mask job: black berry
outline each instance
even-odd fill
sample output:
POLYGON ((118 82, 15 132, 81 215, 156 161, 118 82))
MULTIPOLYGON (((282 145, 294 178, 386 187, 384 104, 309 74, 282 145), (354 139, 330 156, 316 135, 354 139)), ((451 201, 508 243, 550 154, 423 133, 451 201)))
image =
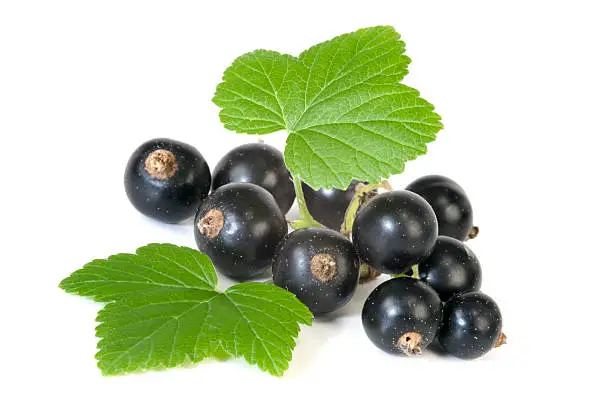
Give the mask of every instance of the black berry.
POLYGON ((201 154, 193 147, 184 143, 168 139, 153 139, 143 144, 133 153, 128 162, 124 178, 124 187, 129 199, 136 209, 143 214, 160 221, 170 223, 176 223, 184 220, 194 215, 202 199, 208 195, 211 183, 211 174, 207 163, 201 154))
POLYGON ((204 200, 196 215, 194 230, 198 249, 210 257, 218 272, 235 279, 242 280, 256 277, 264 273, 271 265, 276 246, 287 233, 288 227, 283 214, 270 193, 261 187, 248 183, 232 183, 221 187, 204 200))
POLYGON ((280 244, 272 265, 273 279, 275 284, 288 290, 296 295, 311 311, 315 316, 331 312, 345 305, 352 297, 356 289, 359 278, 359 260, 352 243, 339 233, 328 229, 320 228, 303 228, 290 233, 280 244))
POLYGON ((346 190, 332 188, 330 189, 322 188, 316 191, 306 184, 302 183, 304 195, 308 210, 315 219, 327 227, 335 230, 340 231, 342 223, 344 219, 346 211, 355 194, 356 186, 360 183, 357 181, 353 181, 346 190))
POLYGON ((420 279, 428 283, 439 295, 442 301, 446 301, 455 294, 459 293, 477 291, 480 289, 482 278, 480 263, 474 253, 462 242, 454 238, 439 236, 433 250, 428 258, 427 258, 418 265, 418 271, 420 279))
POLYGON ((438 328, 442 307, 442 303, 436 292, 428 285, 415 279, 406 277, 401 277, 388 280, 379 285, 369 296, 364 305, 362 313, 362 322, 367 335, 373 343, 384 351, 395 354, 420 354, 434 339, 438 328))
POLYGON ((212 187, 213 191, 226 184, 237 182, 246 182, 261 186, 273 195, 283 213, 287 213, 296 198, 292 179, 284 161, 283 154, 273 147, 263 143, 253 143, 240 146, 232 150, 222 157, 213 171, 212 187))
POLYGON ((443 176, 435 175, 431 175, 417 179, 406 187, 406 190, 412 191, 423 197, 432 207, 437 217, 440 235, 449 236, 464 241, 468 238, 473 229, 473 214, 471 204, 465 192, 457 183, 450 179, 443 176))
POLYGON ((487 295, 477 292, 454 295, 445 305, 438 335, 439 342, 445 351, 454 356, 464 359, 472 359, 477 358, 485 354, 497 345, 505 342, 505 337, 502 333, 502 320, 501 313, 496 303, 487 295))
POLYGON ((417 264, 428 256, 432 251, 438 235, 438 229, 435 215, 430 205, 422 198, 415 193, 400 190, 380 194, 372 199, 360 209, 355 219, 352 234, 353 241, 358 254, 362 261, 380 272, 393 274, 406 272, 411 266, 417 264))

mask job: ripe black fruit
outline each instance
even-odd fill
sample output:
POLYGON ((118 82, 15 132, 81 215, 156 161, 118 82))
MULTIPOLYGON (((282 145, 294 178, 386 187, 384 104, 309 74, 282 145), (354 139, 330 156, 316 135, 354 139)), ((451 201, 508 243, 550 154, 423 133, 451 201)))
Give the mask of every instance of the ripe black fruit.
POLYGON ((240 280, 252 278, 260 275, 271 265, 276 246, 287 233, 288 228, 284 216, 270 193, 261 187, 248 183, 232 183, 221 187, 211 194, 201 205, 196 215, 194 230, 198 249, 210 257, 217 271, 227 276, 240 280))
POLYGON ((280 243, 272 265, 273 279, 275 284, 288 290, 296 295, 310 310, 315 315, 319 315, 333 311, 345 305, 352 297, 356 289, 359 278, 359 260, 352 243, 339 233, 328 229, 320 228, 304 228, 292 232, 280 243))
POLYGON ((384 351, 395 354, 405 354, 409 355, 418 354, 430 344, 435 337, 441 315, 442 303, 436 292, 428 285, 415 279, 407 277, 401 277, 388 280, 379 285, 369 296, 364 305, 362 313, 362 323, 367 334, 371 341, 384 351))
POLYGON ((427 257, 432 251, 438 235, 438 229, 435 215, 430 205, 422 198, 416 194, 408 191, 393 191, 378 195, 372 199, 358 212, 353 226, 352 237, 357 252, 362 261, 383 273, 395 274, 404 272, 427 257))
POLYGON ((439 342, 445 351, 457 357, 465 359, 472 359, 477 358, 485 354, 498 344, 502 344, 506 337, 501 333, 502 321, 501 313, 496 303, 487 295, 477 292, 471 292, 455 295, 445 305, 438 335, 439 342))
POLYGON ((194 215, 202 199, 208 195, 211 183, 211 174, 207 163, 201 154, 193 147, 187 144, 169 139, 153 139, 143 144, 133 153, 128 162, 124 178, 124 187, 129 199, 136 209, 145 215, 164 222, 173 223, 182 221, 194 215))
POLYGON ((330 189, 322 188, 316 191, 306 184, 302 182, 302 186, 307 207, 313 218, 329 228, 340 231, 341 225, 344 219, 346 211, 355 194, 356 187, 360 182, 353 180, 346 190, 337 189, 335 188, 330 189))
POLYGON ((284 161, 283 154, 273 147, 262 143, 253 143, 240 146, 227 153, 214 168, 212 185, 213 191, 226 184, 237 182, 246 182, 261 186, 273 195, 283 213, 287 213, 296 198, 292 179, 284 161))
POLYGON ((464 241, 467 239, 473 228, 473 214, 471 204, 465 192, 457 183, 450 179, 443 176, 435 175, 431 175, 417 179, 406 187, 406 190, 412 191, 423 197, 432 207, 437 217, 440 235, 449 236, 464 241))
POLYGON ((419 278, 429 284, 439 295, 442 301, 446 301, 455 294, 459 293, 477 291, 480 289, 482 278, 480 263, 474 253, 462 242, 454 238, 439 236, 432 252, 428 258, 427 258, 418 265, 419 278))

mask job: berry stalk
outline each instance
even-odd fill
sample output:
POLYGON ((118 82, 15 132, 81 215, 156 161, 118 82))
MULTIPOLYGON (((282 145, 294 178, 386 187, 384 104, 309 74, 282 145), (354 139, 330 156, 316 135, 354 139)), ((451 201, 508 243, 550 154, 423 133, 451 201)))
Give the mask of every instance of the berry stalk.
POLYGON ((345 217, 341 227, 341 233, 348 237, 350 237, 356 214, 360 206, 368 193, 381 188, 391 191, 392 187, 386 179, 377 184, 361 184, 356 187, 354 196, 349 205, 345 214, 345 217))

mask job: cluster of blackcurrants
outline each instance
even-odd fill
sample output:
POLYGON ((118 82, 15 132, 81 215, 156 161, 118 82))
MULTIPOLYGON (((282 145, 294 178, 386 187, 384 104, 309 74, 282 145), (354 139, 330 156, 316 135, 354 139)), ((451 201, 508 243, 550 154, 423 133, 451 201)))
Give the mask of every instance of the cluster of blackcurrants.
POLYGON ((373 290, 365 302, 362 313, 362 323, 370 340, 383 350, 396 354, 419 354, 437 338, 443 350, 460 358, 477 358, 505 341, 500 310, 492 299, 479 291, 481 284, 481 268, 477 258, 463 242, 478 233, 473 221, 471 205, 463 189, 450 179, 440 176, 423 177, 401 190, 368 195, 357 212, 348 237, 339 232, 350 203, 364 185, 355 181, 346 190, 330 189, 314 190, 304 183, 298 187, 312 216, 328 228, 314 227, 302 228, 289 233, 285 215, 295 200, 294 184, 280 151, 263 143, 246 144, 233 149, 222 158, 211 174, 205 158, 192 146, 169 139, 154 139, 141 145, 130 158, 125 175, 125 188, 132 204, 143 214, 164 222, 177 223, 195 215, 194 231, 198 248, 210 258, 218 272, 237 280, 259 279, 271 268, 273 283, 293 293, 317 316, 337 310, 350 301, 364 271, 394 275, 373 290))

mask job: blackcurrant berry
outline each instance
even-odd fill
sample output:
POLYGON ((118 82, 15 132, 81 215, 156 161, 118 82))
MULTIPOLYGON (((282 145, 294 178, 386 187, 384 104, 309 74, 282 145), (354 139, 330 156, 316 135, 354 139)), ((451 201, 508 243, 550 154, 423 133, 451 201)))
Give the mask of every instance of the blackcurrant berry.
POLYGON ((488 296, 479 292, 472 292, 454 295, 444 306, 438 337, 440 344, 445 351, 454 356, 464 359, 473 359, 484 355, 494 347, 505 342, 505 336, 502 332, 502 320, 501 313, 496 303, 488 296))
POLYGON ((222 157, 213 171, 212 187, 213 191, 226 184, 237 182, 246 182, 261 186, 273 195, 283 213, 287 213, 295 200, 295 193, 292 179, 284 161, 283 154, 273 147, 263 143, 253 143, 240 146, 232 150, 222 157))
POLYGON ((442 303, 436 292, 427 284, 418 280, 407 277, 401 277, 388 280, 376 287, 366 300, 362 312, 362 323, 367 335, 373 343, 384 351, 395 354, 405 354, 409 355, 420 354, 434 339, 437 331, 442 309, 442 303))
POLYGON ((207 163, 201 154, 193 147, 184 143, 168 139, 153 139, 143 144, 133 153, 128 162, 124 178, 124 187, 130 201, 141 213, 157 220, 169 223, 176 223, 184 220, 194 215, 202 199, 208 195, 211 183, 211 174, 207 163))
POLYGON ((210 257, 217 271, 234 279, 243 280, 256 277, 264 273, 271 265, 276 246, 287 233, 288 227, 283 214, 270 193, 261 187, 248 183, 232 183, 221 187, 212 193, 201 205, 196 215, 194 230, 198 249, 210 257))
POLYGON ((354 180, 346 190, 333 188, 329 189, 323 188, 315 190, 303 182, 302 186, 307 207, 313 218, 329 228, 340 231, 342 223, 344 219, 346 211, 355 194, 356 186, 360 183, 354 180))
POLYGON ((343 306, 352 298, 358 284, 359 276, 359 259, 351 242, 338 232, 323 228, 304 228, 292 232, 280 243, 274 258, 272 269, 274 283, 278 286, 284 288, 293 293, 309 308, 314 315, 319 315, 331 312, 343 306))
POLYGON ((442 301, 446 301, 452 296, 457 293, 477 291, 480 289, 482 278, 480 263, 474 253, 462 242, 454 238, 439 236, 434 247, 434 249, 430 256, 423 261, 418 266, 418 273, 420 279, 428 283, 439 295, 442 301))
POLYGON ((380 194, 372 199, 360 209, 355 219, 352 232, 353 243, 361 260, 375 269, 383 273, 393 274, 406 272, 411 266, 417 264, 428 256, 432 251, 438 235, 438 230, 435 215, 431 207, 423 198, 412 192, 399 190, 380 194))
POLYGON ((431 175, 417 179, 406 187, 406 190, 412 191, 423 197, 432 207, 437 217, 440 235, 449 236, 460 240, 465 241, 471 233, 476 231, 473 226, 473 214, 471 204, 465 192, 457 183, 450 179, 443 176, 435 175, 431 175))

